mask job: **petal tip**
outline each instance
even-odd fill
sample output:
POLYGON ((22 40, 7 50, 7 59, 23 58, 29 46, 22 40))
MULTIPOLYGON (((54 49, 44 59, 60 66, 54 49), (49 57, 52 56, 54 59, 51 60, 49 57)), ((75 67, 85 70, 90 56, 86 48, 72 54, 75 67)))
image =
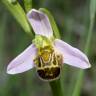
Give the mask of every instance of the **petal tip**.
POLYGON ((7 74, 13 74, 9 71, 6 71, 7 74))
POLYGON ((32 14, 35 14, 38 13, 36 14, 40 13, 41 13, 41 12, 35 9, 31 9, 27 14, 27 16, 29 19, 31 15, 32 17, 32 14))
POLYGON ((9 65, 8 65, 6 73, 9 74, 14 74, 14 72, 12 72, 12 70, 9 65))
POLYGON ((14 73, 10 71, 12 70, 7 70, 6 73, 8 74, 12 74, 14 73))
POLYGON ((91 68, 91 64, 89 62, 86 66, 82 67, 82 69, 86 69, 91 68))
POLYGON ((89 62, 88 67, 89 68, 91 68, 91 64, 89 62))

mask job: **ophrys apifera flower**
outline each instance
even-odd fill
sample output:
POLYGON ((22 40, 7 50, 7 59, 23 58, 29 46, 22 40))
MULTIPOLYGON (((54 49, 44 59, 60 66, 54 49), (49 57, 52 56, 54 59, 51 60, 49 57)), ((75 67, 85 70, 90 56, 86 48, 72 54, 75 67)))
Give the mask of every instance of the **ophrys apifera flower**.
POLYGON ((47 16, 47 15, 40 11, 33 9, 32 10, 28 12, 27 16, 28 20, 30 23, 35 33, 35 38, 30 46, 23 52, 18 56, 11 62, 9 64, 7 69, 7 73, 10 74, 15 74, 24 72, 35 67, 37 71, 38 76, 43 80, 49 80, 47 81, 53 80, 59 77, 61 68, 62 68, 63 64, 66 64, 83 69, 89 68, 91 66, 88 59, 86 55, 78 49, 73 47, 65 42, 59 39, 54 38, 53 33, 53 31, 51 25, 47 16))

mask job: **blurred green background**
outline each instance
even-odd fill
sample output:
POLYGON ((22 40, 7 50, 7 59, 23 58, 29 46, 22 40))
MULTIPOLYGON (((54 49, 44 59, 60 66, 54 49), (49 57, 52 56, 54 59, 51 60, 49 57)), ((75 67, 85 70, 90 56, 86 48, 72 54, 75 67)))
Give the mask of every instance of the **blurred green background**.
MULTIPOLYGON (((31 44, 31 40, 18 23, 10 13, 1 1, 0 2, 0 96, 52 96, 51 90, 49 84, 38 79, 35 68, 34 69, 21 74, 15 75, 10 75, 6 74, 6 69, 9 62, 20 53, 30 44, 31 44)), ((64 40, 73 46, 78 48, 82 50, 83 52, 86 41, 86 38, 88 34, 89 26, 89 7, 90 3, 89 0, 33 0, 33 2, 32 6, 37 9, 42 7, 46 8, 51 12, 54 17, 59 29, 62 40, 64 40)), ((94 26, 92 32, 92 38, 89 50, 89 54, 88 56, 92 66, 90 69, 85 70, 85 73, 83 82, 82 91, 80 96, 96 96, 96 48, 96 29, 95 27, 96 25, 94 20, 94 26)), ((72 94, 74 86, 76 82, 78 74, 78 68, 75 68, 68 65, 64 65, 61 74, 63 90, 65 95, 63 96, 72 96, 69 94, 72 94)), ((22 5, 22 0, 19 0, 21 3, 22 5)))

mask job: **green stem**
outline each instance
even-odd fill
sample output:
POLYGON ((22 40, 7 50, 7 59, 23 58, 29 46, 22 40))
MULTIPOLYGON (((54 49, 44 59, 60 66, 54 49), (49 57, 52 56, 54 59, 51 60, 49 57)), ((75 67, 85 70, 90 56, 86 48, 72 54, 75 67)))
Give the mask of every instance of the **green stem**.
MULTIPOLYGON (((95 5, 94 6, 92 5, 89 6, 92 7, 93 10, 93 7, 94 7, 94 9, 92 14, 92 10, 90 10, 90 24, 89 24, 89 31, 88 31, 88 36, 87 36, 86 45, 85 45, 84 51, 88 55, 89 52, 89 48, 90 48, 91 37, 92 38, 92 29, 93 29, 93 25, 94 25, 95 11, 94 10, 96 10, 95 7, 94 7, 95 5)), ((83 70, 79 70, 79 73, 77 78, 78 78, 76 82, 76 84, 72 96, 80 96, 81 87, 83 82, 84 72, 83 70)), ((93 3, 94 4, 94 3, 93 3)), ((96 3, 95 4, 96 4, 96 3)), ((91 9, 91 8, 90 8, 91 9)))
MULTIPOLYGON (((60 79, 56 80, 55 80, 49 83, 50 84, 53 95, 54 96, 63 96, 63 90, 61 89, 63 89, 61 85, 62 83, 60 79)), ((50 12, 46 9, 44 8, 40 8, 39 10, 45 13, 48 17, 50 21, 54 34, 55 38, 60 38, 60 34, 57 26, 53 17, 50 12)))
MULTIPOLYGON (((81 87, 83 82, 84 72, 84 70, 80 69, 78 73, 78 77, 76 78, 78 78, 74 89, 73 94, 72 96, 80 96, 81 87)), ((92 31, 94 22, 91 21, 90 24, 89 30, 86 43, 84 50, 84 52, 88 55, 89 50, 90 46, 90 44, 92 36, 92 31)))
POLYGON ((80 96, 80 93, 83 80, 84 74, 84 72, 81 68, 78 73, 78 75, 75 87, 73 91, 73 92, 72 96, 80 96))
POLYGON ((61 87, 60 79, 53 81, 50 82, 50 84, 53 95, 54 96, 63 96, 62 85, 61 87))

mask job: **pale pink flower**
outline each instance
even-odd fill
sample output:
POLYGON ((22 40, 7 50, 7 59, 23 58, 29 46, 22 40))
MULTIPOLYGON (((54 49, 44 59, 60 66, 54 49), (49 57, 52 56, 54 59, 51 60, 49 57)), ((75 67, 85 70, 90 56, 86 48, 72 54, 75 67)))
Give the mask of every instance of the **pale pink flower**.
MULTIPOLYGON (((63 58, 63 64, 66 64, 76 67, 83 69, 85 69, 91 67, 91 66, 88 59, 86 55, 78 49, 73 47, 67 43, 59 39, 54 39, 52 42, 53 45, 51 46, 54 46, 54 50, 56 50, 62 54, 63 58)), ((33 43, 18 56, 10 62, 7 68, 7 73, 10 74, 15 74, 24 72, 29 70, 35 67, 36 67, 34 62, 34 58, 35 58, 38 52, 38 48, 36 47, 34 43, 33 43)), ((33 9, 32 10, 28 12, 27 16, 28 20, 30 23, 36 35, 41 35, 47 37, 49 40, 52 36, 53 38, 53 31, 51 25, 47 16, 47 15, 40 11, 33 9)))

